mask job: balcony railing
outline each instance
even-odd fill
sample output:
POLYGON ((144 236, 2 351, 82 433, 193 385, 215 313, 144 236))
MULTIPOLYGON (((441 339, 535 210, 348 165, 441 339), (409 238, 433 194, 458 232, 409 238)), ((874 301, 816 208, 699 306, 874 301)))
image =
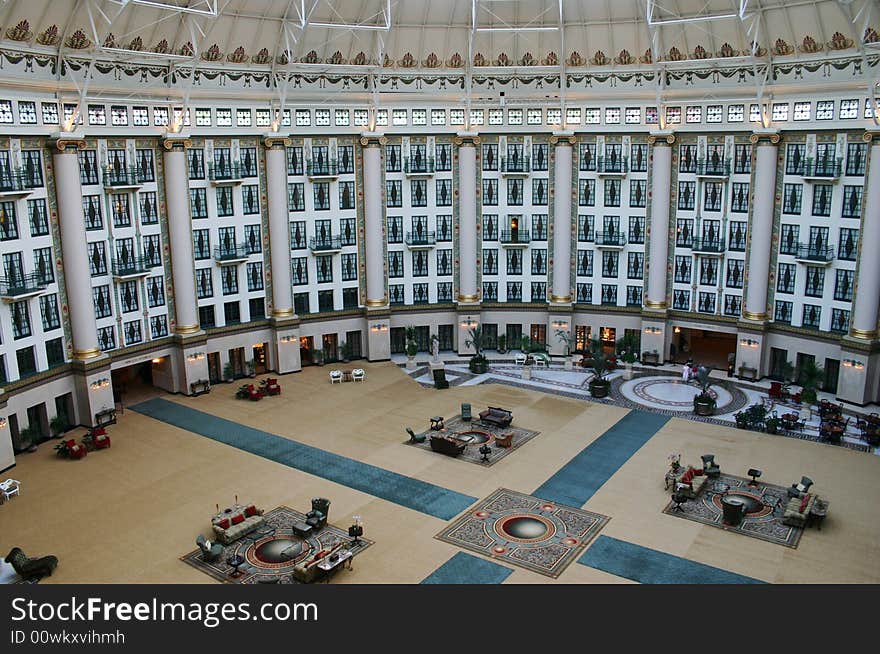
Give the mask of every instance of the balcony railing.
POLYGON ((529 230, 517 229, 515 230, 502 230, 500 234, 500 240, 502 244, 515 245, 521 244, 524 245, 529 245, 531 239, 529 230))
POLYGON ((143 185, 141 180, 143 176, 138 168, 134 166, 122 167, 105 166, 103 170, 103 183, 105 187, 137 187, 143 185))
POLYGON ((692 242, 692 248, 694 252, 711 253, 719 254, 724 252, 726 249, 725 239, 721 238, 710 239, 704 238, 694 238, 692 242))
POLYGON ((148 274, 152 265, 150 261, 144 257, 130 257, 124 260, 118 260, 114 258, 112 262, 112 272, 114 277, 124 277, 145 275, 148 274))
POLYGON ((627 236, 622 232, 617 231, 613 232, 595 232, 595 243, 597 246, 616 247, 624 247, 627 242, 627 236))
POLYGON ((728 177, 730 173, 730 163, 728 159, 724 158, 715 160, 709 159, 702 159, 697 161, 696 174, 703 177, 728 177))
POLYGON ((327 236, 323 237, 312 237, 309 241, 309 248, 314 252, 324 252, 341 250, 342 246, 342 239, 338 236, 327 236))
POLYGON ((509 175, 525 175, 531 172, 531 162, 530 157, 519 157, 515 158, 507 157, 502 157, 500 167, 502 173, 509 175))
POLYGON ((214 248, 214 260, 221 263, 228 262, 242 261, 247 259, 249 255, 249 250, 247 245, 241 244, 242 245, 222 246, 218 246, 214 248))
POLYGON ((432 175, 435 171, 435 161, 433 157, 423 157, 425 156, 417 158, 409 157, 404 158, 404 172, 408 175, 432 175))
POLYGON ((306 170, 307 176, 311 178, 324 177, 335 177, 339 176, 338 159, 327 159, 329 160, 317 161, 310 160, 306 162, 306 170))
POLYGON ((407 246, 414 247, 428 247, 436 245, 436 236, 434 231, 422 231, 420 232, 407 232, 405 240, 407 246))
POLYGON ((841 174, 842 164, 842 160, 838 158, 816 160, 809 158, 804 161, 801 170, 801 175, 807 179, 813 178, 824 179, 837 179, 841 174))
POLYGON ((617 157, 613 158, 607 157, 599 157, 597 160, 597 164, 596 169, 599 174, 610 175, 625 175, 629 170, 628 157, 617 157))
POLYGON ((208 177, 211 182, 222 182, 233 183, 240 182, 243 177, 243 173, 240 162, 230 162, 222 165, 215 163, 209 163, 208 168, 208 177))
POLYGON ((817 247, 813 245, 803 244, 799 244, 795 254, 795 258, 800 261, 815 263, 828 264, 834 259, 834 248, 830 246, 824 247, 817 247))
POLYGON ((48 285, 49 281, 45 276, 35 273, 24 275, 20 275, 16 274, 11 277, 4 277, 0 278, 0 296, 6 299, 14 299, 37 294, 44 290, 48 285))
POLYGON ((8 168, 0 169, 0 194, 7 195, 25 195, 31 193, 32 188, 25 183, 25 177, 23 173, 20 169, 14 170, 8 168))

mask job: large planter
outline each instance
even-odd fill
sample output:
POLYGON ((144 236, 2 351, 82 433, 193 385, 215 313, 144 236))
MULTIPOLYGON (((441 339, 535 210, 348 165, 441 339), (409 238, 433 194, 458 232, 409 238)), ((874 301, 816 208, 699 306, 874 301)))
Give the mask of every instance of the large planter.
POLYGON ((531 378, 531 366, 527 366, 525 365, 521 367, 521 378, 525 380, 530 380, 531 378))
POLYGON ((569 371, 573 370, 573 361, 571 356, 565 358, 564 365, 564 370, 569 371))
POLYGON ((417 366, 416 367, 415 357, 413 356, 409 356, 407 357, 406 368, 408 370, 415 370, 417 366))
POLYGON ((643 365, 659 365, 659 353, 653 352, 643 352, 641 359, 643 365))
POLYGON ((610 389, 610 383, 606 380, 595 380, 589 382, 589 389, 592 397, 599 398, 607 397, 610 389))
POLYGON ((623 378, 626 380, 631 380, 633 377, 633 364, 628 362, 624 366, 623 378))
POLYGON ((713 415, 715 410, 715 402, 711 400, 702 400, 698 398, 695 398, 694 403, 694 413, 698 415, 707 416, 713 415))
POLYGON ((469 362, 469 369, 472 373, 477 374, 485 374, 488 370, 488 362, 484 359, 480 359, 472 358, 469 362))

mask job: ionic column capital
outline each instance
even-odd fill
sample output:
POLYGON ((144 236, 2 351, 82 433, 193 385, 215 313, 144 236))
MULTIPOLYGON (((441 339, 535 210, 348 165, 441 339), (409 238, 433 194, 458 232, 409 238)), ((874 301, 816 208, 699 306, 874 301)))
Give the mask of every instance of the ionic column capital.
POLYGON ((191 138, 170 136, 164 138, 162 141, 163 148, 167 151, 180 150, 185 150, 192 147, 192 143, 191 138))
POLYGON ((654 146, 673 145, 676 139, 675 134, 667 130, 661 130, 650 133, 648 136, 648 144, 654 146))
POLYGON ((750 135, 750 142, 753 144, 757 144, 778 145, 781 140, 781 136, 777 130, 757 130, 750 135))
POLYGON ((385 146, 387 142, 387 138, 382 133, 370 132, 364 132, 360 138, 360 145, 365 148, 385 146))
POLYGON ((265 136, 262 140, 262 145, 267 149, 271 149, 280 147, 285 148, 292 146, 292 139, 288 136, 276 135, 274 134, 265 136))
POLYGON ((57 150, 60 153, 71 151, 77 152, 86 149, 86 142, 85 138, 76 136, 72 134, 69 136, 60 136, 49 140, 50 147, 57 150))
POLYGON ((550 138, 550 144, 556 146, 574 146, 577 141, 577 137, 573 132, 567 131, 559 131, 553 133, 550 138))
POLYGON ((481 143, 481 138, 476 132, 459 132, 453 140, 456 145, 460 147, 475 147, 481 143))

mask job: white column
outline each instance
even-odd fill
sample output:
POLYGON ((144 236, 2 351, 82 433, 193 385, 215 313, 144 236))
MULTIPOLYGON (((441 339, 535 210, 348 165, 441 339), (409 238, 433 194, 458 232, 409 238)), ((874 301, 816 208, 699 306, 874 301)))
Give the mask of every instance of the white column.
POLYGON ((53 157, 63 265, 73 344, 73 360, 86 360, 101 356, 98 340, 86 237, 78 152, 86 144, 82 140, 59 138, 55 143, 57 150, 53 157))
POLYGON ((672 147, 675 136, 667 131, 651 134, 648 141, 653 145, 651 172, 651 204, 649 261, 647 293, 645 301, 645 308, 661 311, 667 310, 667 270, 669 239, 670 201, 672 161, 672 147))
POLYGON ((571 291, 571 269, 572 261, 571 250, 572 228, 571 203, 572 187, 572 165, 574 136, 567 134, 556 134, 552 138, 555 144, 554 193, 553 279, 550 300, 551 304, 570 304, 572 300, 571 291))
POLYGON ((266 151, 267 200, 271 262, 273 309, 271 315, 278 318, 294 317, 291 288, 291 268, 289 216, 287 186, 287 172, 286 149, 292 142, 288 137, 268 136, 263 141, 266 151))
POLYGON ((750 226, 749 249, 746 272, 747 288, 744 307, 742 313, 743 318, 754 321, 763 321, 767 319, 767 308, 771 250, 775 203, 779 135, 775 131, 763 132, 755 132, 751 138, 753 143, 757 143, 755 163, 752 217, 750 226))
POLYGON ((870 151, 869 168, 865 187, 866 197, 860 237, 860 250, 858 264, 858 287, 853 299, 853 312, 849 335, 855 338, 870 340, 877 339, 878 308, 880 310, 880 258, 876 249, 880 242, 880 132, 867 132, 864 140, 873 139, 870 151))
POLYGON ((200 331, 195 281, 192 230, 190 211, 186 148, 190 146, 189 139, 168 137, 163 141, 164 153, 165 194, 171 256, 176 318, 176 323, 173 330, 175 334, 190 334, 200 331))
POLYGON ((386 307, 388 303, 385 269, 385 250, 384 243, 385 235, 383 209, 383 182, 381 152, 380 146, 384 143, 384 138, 373 133, 360 138, 363 149, 364 208, 365 224, 365 257, 367 297, 365 303, 368 308, 386 307))
POLYGON ((477 180, 476 147, 479 142, 479 137, 472 133, 460 133, 457 137, 459 162, 459 279, 458 302, 463 303, 477 303, 480 297, 477 285, 477 270, 476 266, 477 254, 477 180))

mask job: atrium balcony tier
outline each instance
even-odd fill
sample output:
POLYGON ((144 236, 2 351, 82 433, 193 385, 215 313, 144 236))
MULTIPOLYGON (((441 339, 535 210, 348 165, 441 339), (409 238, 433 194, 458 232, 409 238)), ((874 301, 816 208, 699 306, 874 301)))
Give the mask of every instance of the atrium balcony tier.
POLYGON ((529 175, 531 171, 531 162, 529 157, 522 157, 516 158, 506 157, 502 157, 500 167, 501 172, 503 177, 525 177, 529 175))
POLYGON ((306 162, 306 173, 309 179, 336 179, 339 175, 338 159, 331 159, 322 161, 312 161, 310 160, 306 162))
POLYGON ((143 277, 148 275, 152 266, 149 261, 144 257, 130 257, 124 260, 118 260, 114 259, 112 262, 112 271, 114 279, 126 279, 130 278, 143 277))
POLYGON ((423 231, 421 232, 407 232, 405 242, 408 248, 412 250, 427 249, 435 247, 436 243, 436 236, 434 231, 423 231))
POLYGON ((597 232, 595 235, 595 244, 597 248, 604 249, 620 250, 624 248, 627 243, 627 238, 625 234, 621 232, 597 232))
POLYGON ((209 164, 208 169, 208 177, 213 186, 232 185, 238 185, 242 183, 244 175, 241 166, 239 162, 232 162, 234 163, 225 164, 221 166, 216 164, 209 164))
POLYGON ((824 159, 820 160, 806 159, 798 172, 806 182, 825 183, 833 183, 839 180, 842 169, 842 161, 839 157, 834 159, 824 159))
POLYGON ((247 260, 250 254, 248 247, 244 245, 234 245, 230 246, 218 246, 214 248, 214 260, 222 265, 235 264, 241 263, 247 260))
POLYGON ((818 247, 811 245, 799 244, 796 251, 794 253, 795 259, 799 262, 812 265, 828 265, 834 260, 834 248, 830 246, 824 247, 818 247))
POLYGON ((314 237, 310 238, 309 245, 310 250, 314 253, 329 253, 338 252, 343 248, 342 238, 339 236, 325 236, 323 237, 314 237))
POLYGON ((32 188, 25 184, 25 177, 21 170, 13 170, 3 167, 0 171, 0 197, 23 197, 32 193, 32 188))
POLYGON ((422 157, 416 158, 410 157, 406 157, 404 161, 404 171, 407 177, 430 177, 434 175, 435 171, 435 161, 433 157, 422 157))
POLYGON ((530 234, 528 230, 516 229, 518 230, 503 230, 500 235, 500 240, 502 247, 509 248, 527 248, 531 240, 530 234))
POLYGON ((103 184, 106 191, 132 190, 140 188, 143 184, 142 180, 144 176, 140 172, 138 168, 133 166, 125 167, 106 166, 103 170, 103 184))
POLYGON ((692 250, 696 253, 707 255, 721 256, 726 250, 726 246, 725 239, 721 238, 712 239, 700 238, 694 238, 692 242, 692 250))
POLYGON ((730 174, 730 164, 728 159, 702 159, 697 161, 696 172, 696 177, 709 178, 727 178, 730 174))
POLYGON ((625 177, 629 171, 628 159, 624 157, 608 158, 610 157, 599 157, 597 160, 596 171, 600 177, 625 177))
POLYGON ((12 277, 6 277, 0 278, 0 296, 4 301, 11 302, 39 295, 47 288, 49 281, 45 276, 34 273, 26 275, 15 275, 12 277))

